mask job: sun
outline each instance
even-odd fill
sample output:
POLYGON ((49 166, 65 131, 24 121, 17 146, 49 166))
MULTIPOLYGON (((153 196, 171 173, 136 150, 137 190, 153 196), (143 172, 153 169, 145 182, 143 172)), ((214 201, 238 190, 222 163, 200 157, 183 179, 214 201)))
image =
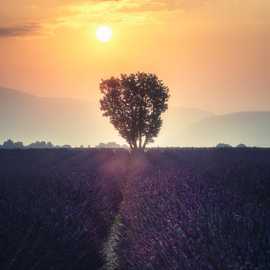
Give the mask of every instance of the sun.
POLYGON ((102 25, 104 26, 99 26, 96 30, 96 38, 101 42, 105 43, 111 40, 112 36, 113 32, 112 34, 112 29, 108 26, 102 25))

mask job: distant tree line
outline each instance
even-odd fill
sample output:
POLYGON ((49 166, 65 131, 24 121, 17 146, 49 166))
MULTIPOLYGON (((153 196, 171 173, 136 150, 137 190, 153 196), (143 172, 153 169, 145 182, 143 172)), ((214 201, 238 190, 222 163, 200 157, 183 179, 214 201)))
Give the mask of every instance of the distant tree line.
POLYGON ((72 148, 72 146, 68 145, 58 146, 60 145, 54 145, 50 142, 42 141, 38 141, 31 143, 28 145, 24 145, 24 143, 20 141, 16 142, 10 139, 9 139, 5 141, 4 142, 0 147, 2 149, 42 149, 61 148, 72 148))
MULTIPOLYGON (((221 143, 220 143, 216 145, 216 148, 232 148, 233 146, 229 144, 221 143)), ((247 146, 245 144, 241 143, 237 145, 236 144, 236 148, 246 148, 247 146)))
MULTIPOLYGON (((46 141, 38 141, 31 143, 28 145, 24 145, 24 143, 20 141, 14 142, 13 140, 9 139, 5 141, 4 141, 2 145, 0 143, 0 149, 46 149, 65 148, 63 149, 79 148, 83 149, 83 148, 91 148, 91 146, 90 145, 86 147, 82 145, 79 147, 75 147, 68 144, 63 145, 61 146, 52 144, 49 140, 47 143, 46 141)), ((95 146, 95 148, 104 149, 115 149, 119 148, 128 149, 128 145, 124 144, 122 145, 118 144, 115 142, 110 142, 106 143, 99 143, 99 144, 95 146)), ((233 148, 233 146, 232 145, 223 143, 216 144, 216 148, 233 148)), ((234 147, 240 148, 244 148, 249 147, 246 145, 241 143, 237 145, 234 147)))
POLYGON ((107 143, 101 143, 96 146, 96 148, 111 148, 109 149, 114 148, 123 148, 127 149, 128 147, 128 146, 124 144, 125 145, 120 145, 114 142, 109 142, 107 143))
MULTIPOLYGON (((77 148, 67 144, 61 146, 52 144, 51 142, 42 141, 38 141, 31 143, 28 145, 24 145, 24 143, 20 141, 16 142, 10 139, 4 141, 2 145, 0 143, 0 149, 53 149, 62 148, 66 149, 77 148)), ((115 142, 110 142, 106 143, 102 143, 98 144, 95 148, 107 148, 105 149, 111 148, 109 149, 118 148, 122 148, 126 149, 129 147, 126 145, 122 145, 118 144, 115 142)), ((82 148, 91 148, 90 145, 86 147, 82 145, 78 148, 84 149, 82 148)))

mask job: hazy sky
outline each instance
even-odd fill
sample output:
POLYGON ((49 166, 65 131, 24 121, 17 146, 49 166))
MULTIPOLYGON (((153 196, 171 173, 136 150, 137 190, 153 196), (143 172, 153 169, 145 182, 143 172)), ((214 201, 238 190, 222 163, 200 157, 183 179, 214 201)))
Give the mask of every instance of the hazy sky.
POLYGON ((171 89, 171 104, 188 107, 194 107, 217 112, 224 112, 244 110, 266 110, 270 108, 270 0, 118 0, 112 1, 106 0, 11 0, 7 1, 1 0, 0 17, 0 85, 25 90, 35 94, 44 96, 79 97, 96 101, 99 97, 98 86, 100 79, 124 72, 144 71, 157 73, 171 89), (96 40, 95 33, 97 25, 106 24, 113 28, 113 38, 109 43, 103 44, 96 40))

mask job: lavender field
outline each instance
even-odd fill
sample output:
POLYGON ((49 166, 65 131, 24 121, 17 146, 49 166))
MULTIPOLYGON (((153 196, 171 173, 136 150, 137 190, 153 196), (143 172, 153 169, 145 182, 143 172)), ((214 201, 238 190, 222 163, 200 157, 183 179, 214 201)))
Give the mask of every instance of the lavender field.
POLYGON ((164 149, 152 150, 143 154, 131 154, 123 150, 66 150, 62 149, 46 150, 0 150, 0 269, 7 270, 60 269, 75 269, 156 270, 160 269, 171 270, 227 270, 231 269, 254 270, 270 269, 270 149, 164 149))

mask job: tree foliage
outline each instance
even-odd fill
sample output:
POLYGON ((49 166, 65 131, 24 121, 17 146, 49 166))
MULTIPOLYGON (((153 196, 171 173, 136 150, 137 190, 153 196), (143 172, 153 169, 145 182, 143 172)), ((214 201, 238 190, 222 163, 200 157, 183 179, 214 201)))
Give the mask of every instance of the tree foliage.
POLYGON ((165 112, 168 108, 169 90, 167 86, 154 74, 139 72, 135 74, 121 74, 119 79, 113 77, 107 80, 102 80, 100 84, 100 89, 103 95, 102 99, 100 100, 101 108, 103 115, 110 118, 110 121, 119 132, 122 137, 127 141, 131 149, 144 149, 148 143, 153 142, 153 138, 157 137, 162 124, 161 113, 165 112))

